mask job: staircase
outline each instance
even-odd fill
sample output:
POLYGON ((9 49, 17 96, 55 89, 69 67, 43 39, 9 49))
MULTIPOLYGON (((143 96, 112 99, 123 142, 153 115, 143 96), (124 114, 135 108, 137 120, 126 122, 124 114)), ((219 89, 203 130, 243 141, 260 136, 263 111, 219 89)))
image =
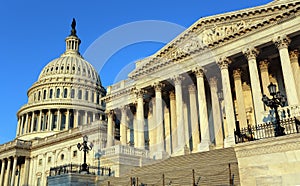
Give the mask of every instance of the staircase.
POLYGON ((224 149, 220 149, 180 156, 170 158, 160 162, 145 166, 136 168, 134 169, 126 175, 118 178, 114 177, 111 177, 99 184, 104 186, 108 185, 113 186, 130 186, 130 178, 132 177, 136 178, 136 183, 137 181, 139 186, 142 183, 148 186, 165 186, 169 185, 176 186, 193 186, 193 180, 195 180, 195 186, 197 183, 202 186, 206 185, 210 186, 221 185, 230 185, 229 177, 233 178, 234 185, 240 185, 238 169, 237 159, 233 148, 228 148, 224 149))

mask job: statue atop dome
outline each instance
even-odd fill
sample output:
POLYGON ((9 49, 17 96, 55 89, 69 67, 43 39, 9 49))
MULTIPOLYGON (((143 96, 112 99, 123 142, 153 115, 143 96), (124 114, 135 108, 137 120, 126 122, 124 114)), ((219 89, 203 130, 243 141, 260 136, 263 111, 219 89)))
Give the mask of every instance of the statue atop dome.
POLYGON ((76 31, 76 27, 75 29, 76 25, 76 21, 74 17, 72 21, 71 28, 72 28, 70 36, 76 36, 77 38, 76 31))

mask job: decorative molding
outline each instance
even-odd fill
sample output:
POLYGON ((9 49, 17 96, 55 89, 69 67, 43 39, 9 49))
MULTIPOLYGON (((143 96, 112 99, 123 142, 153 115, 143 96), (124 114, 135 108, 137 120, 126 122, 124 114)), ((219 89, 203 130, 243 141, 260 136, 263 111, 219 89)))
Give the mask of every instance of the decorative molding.
POLYGON ((235 80, 240 79, 241 79, 241 75, 242 73, 241 69, 236 69, 234 70, 233 71, 233 77, 235 80))
POLYGON ((193 74, 194 72, 197 78, 202 77, 203 79, 204 75, 204 73, 207 71, 202 67, 197 67, 193 69, 193 74))
POLYGON ((171 78, 173 81, 175 85, 181 85, 182 82, 185 78, 181 75, 177 75, 175 76, 172 78, 171 78))
POLYGON ((245 48, 247 49, 243 50, 243 53, 248 60, 256 59, 257 55, 258 57, 259 51, 259 50, 253 47, 249 48, 245 48))
POLYGON ((225 57, 222 57, 217 60, 218 67, 219 65, 220 70, 228 69, 228 67, 232 62, 229 58, 225 57))
POLYGON ((276 36, 273 40, 273 41, 275 45, 279 50, 281 49, 288 48, 289 44, 291 43, 291 39, 289 39, 286 35, 282 35, 280 36, 276 36))
POLYGON ((261 61, 260 60, 259 66, 261 71, 264 72, 268 71, 269 63, 270 62, 266 59, 261 61))
POLYGON ((289 52, 289 53, 291 61, 291 63, 296 62, 298 63, 299 51, 300 50, 296 49, 289 52))

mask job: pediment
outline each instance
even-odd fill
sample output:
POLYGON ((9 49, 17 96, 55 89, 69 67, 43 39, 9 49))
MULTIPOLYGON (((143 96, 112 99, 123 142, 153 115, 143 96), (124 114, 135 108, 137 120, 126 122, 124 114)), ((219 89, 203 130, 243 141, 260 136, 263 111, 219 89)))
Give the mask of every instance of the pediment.
POLYGON ((143 60, 140 60, 136 66, 136 69, 132 71, 129 75, 130 78, 135 79, 142 75, 146 75, 154 71, 175 61, 177 61, 194 54, 205 51, 206 49, 216 47, 221 44, 223 44, 237 38, 241 37, 245 34, 249 33, 253 33, 264 27, 267 27, 273 24, 285 21, 295 17, 297 12, 299 11, 300 1, 282 0, 277 0, 262 6, 236 11, 203 18, 200 19, 172 41, 153 55, 143 60))

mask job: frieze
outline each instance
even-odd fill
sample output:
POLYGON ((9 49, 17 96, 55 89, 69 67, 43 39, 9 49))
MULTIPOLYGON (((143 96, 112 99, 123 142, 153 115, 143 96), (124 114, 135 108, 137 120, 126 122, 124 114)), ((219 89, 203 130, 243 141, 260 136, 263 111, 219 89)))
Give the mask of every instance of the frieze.
POLYGON ((175 61, 180 60, 197 52, 198 54, 206 50, 206 49, 221 45, 225 42, 247 33, 253 30, 263 27, 267 25, 276 24, 282 19, 286 19, 289 17, 295 17, 295 12, 298 12, 297 7, 300 3, 298 1, 287 5, 276 5, 268 4, 260 8, 250 9, 245 12, 238 11, 235 13, 229 13, 222 15, 224 17, 209 17, 206 19, 201 19, 192 27, 174 41, 167 46, 158 53, 150 60, 145 61, 144 64, 136 68, 133 72, 129 74, 130 78, 134 79, 140 76, 144 76, 154 71, 158 68, 165 66, 175 61), (238 19, 248 16, 245 20, 234 21, 230 22, 230 20, 238 19), (226 19, 226 25, 220 24, 225 22, 223 19, 226 19))

